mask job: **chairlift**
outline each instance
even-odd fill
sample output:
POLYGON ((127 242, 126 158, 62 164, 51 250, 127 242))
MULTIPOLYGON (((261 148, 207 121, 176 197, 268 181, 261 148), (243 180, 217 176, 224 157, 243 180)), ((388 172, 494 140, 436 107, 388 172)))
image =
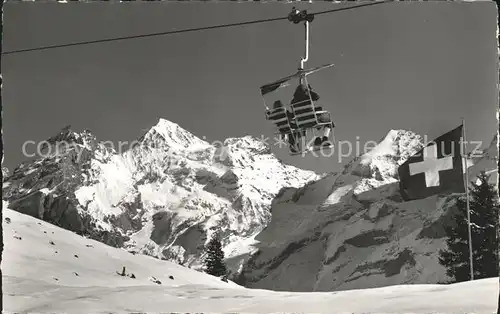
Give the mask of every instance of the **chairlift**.
POLYGON ((291 155, 296 155, 319 150, 331 149, 334 147, 335 139, 333 130, 335 126, 331 118, 331 114, 316 104, 319 97, 311 88, 307 80, 307 76, 334 65, 335 64, 327 64, 308 69, 304 69, 304 65, 309 56, 309 25, 314 18, 314 14, 308 14, 306 10, 298 11, 294 7, 288 17, 288 20, 295 24, 304 22, 305 28, 305 39, 306 43, 305 52, 305 57, 301 58, 299 70, 293 74, 260 87, 260 91, 264 101, 264 105, 266 109, 266 119, 273 121, 277 129, 275 134, 281 136, 283 140, 287 140, 289 144, 289 150, 291 155), (272 96, 289 86, 295 81, 299 82, 298 83, 290 103, 289 101, 285 106, 281 97, 272 96), (323 129, 323 136, 317 133, 323 129), (272 109, 268 108, 272 105, 272 109))

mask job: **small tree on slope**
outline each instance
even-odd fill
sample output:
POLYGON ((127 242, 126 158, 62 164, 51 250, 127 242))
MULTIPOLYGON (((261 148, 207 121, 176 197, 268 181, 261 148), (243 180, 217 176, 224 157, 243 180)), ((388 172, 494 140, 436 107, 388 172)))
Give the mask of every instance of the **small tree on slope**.
POLYGON ((222 249, 222 245, 220 240, 218 236, 214 235, 208 243, 206 247, 206 256, 204 261, 205 271, 207 273, 219 277, 227 274, 227 270, 224 261, 224 253, 222 249))
MULTIPOLYGON (((498 219, 498 212, 499 208, 496 193, 494 186, 488 183, 489 176, 482 172, 478 177, 479 183, 472 183, 472 187, 469 194, 470 198, 470 205, 471 233, 473 253, 474 279, 478 279, 494 277, 498 276, 498 260, 497 255, 498 241, 496 235, 496 227, 498 219)), ((454 217, 456 226, 446 228, 447 240, 448 249, 440 251, 439 262, 446 267, 448 276, 453 278, 454 282, 460 282, 470 280, 469 246, 468 239, 467 206, 465 198, 459 198, 456 205, 458 209, 457 213, 454 217)))

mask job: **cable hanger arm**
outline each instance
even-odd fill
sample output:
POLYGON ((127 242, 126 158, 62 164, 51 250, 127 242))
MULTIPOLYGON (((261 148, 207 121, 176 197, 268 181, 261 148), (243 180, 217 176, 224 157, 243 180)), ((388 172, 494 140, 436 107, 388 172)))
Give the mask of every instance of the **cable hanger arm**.
POLYGON ((309 22, 307 21, 304 22, 305 28, 305 53, 304 58, 301 59, 300 69, 304 69, 304 65, 306 61, 307 63, 309 56, 309 22))

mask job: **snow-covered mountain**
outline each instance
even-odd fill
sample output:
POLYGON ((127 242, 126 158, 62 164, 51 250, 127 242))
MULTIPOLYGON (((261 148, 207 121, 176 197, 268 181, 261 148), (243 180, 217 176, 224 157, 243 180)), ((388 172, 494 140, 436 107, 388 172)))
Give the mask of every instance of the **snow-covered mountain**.
MULTIPOLYGON (((174 261, 186 266, 197 267, 202 257, 202 247, 215 231, 221 232, 228 265, 233 273, 232 278, 247 287, 295 291, 324 291, 355 288, 363 288, 405 283, 434 283, 446 280, 443 269, 437 262, 437 251, 444 247, 443 226, 449 223, 456 195, 445 195, 404 203, 399 193, 397 167, 423 146, 422 137, 410 131, 392 130, 370 152, 355 158, 340 172, 322 176, 284 164, 275 157, 266 145, 254 137, 232 138, 213 144, 204 141, 172 122, 161 120, 122 153, 98 140, 89 132, 75 133, 68 127, 48 141, 45 157, 17 167, 3 184, 3 198, 9 202, 12 209, 47 221, 104 243, 131 251, 174 261)), ((496 163, 488 163, 485 156, 469 158, 468 167, 474 171, 496 169, 496 163)), ((486 152, 496 156, 496 140, 486 152)))
POLYGON ((340 292, 306 293, 278 292, 266 290, 246 289, 231 282, 223 282, 218 278, 147 256, 133 255, 126 252, 80 236, 42 221, 6 208, 7 204, 3 202, 3 239, 4 245, 2 264, 2 308, 7 313, 162 313, 267 313, 285 312, 290 313, 444 313, 493 313, 497 302, 498 278, 489 279, 450 285, 423 285, 401 286, 340 292), (124 266, 125 276, 121 275, 124 266))
POLYGON ((471 158, 471 163, 473 164, 469 169, 469 174, 470 178, 474 178, 482 171, 486 171, 486 173, 490 175, 489 183, 496 186, 498 181, 498 171, 497 167, 498 159, 498 145, 497 136, 495 136, 486 149, 482 150, 478 150, 471 158))
MULTIPOLYGON (((453 211, 457 195, 439 195, 420 200, 404 202, 399 192, 398 166, 423 147, 422 138, 412 132, 401 130, 392 130, 374 149, 350 162, 341 173, 331 174, 301 188, 290 188, 283 190, 273 202, 271 223, 255 238, 257 251, 244 267, 237 282, 248 287, 288 291, 325 291, 367 288, 409 283, 439 283, 447 280, 444 269, 438 262, 438 251, 445 247, 444 226, 454 222, 449 218, 453 211)), ((485 158, 468 159, 469 170, 495 170, 497 165, 489 164, 485 158)), ((487 150, 492 156, 497 149, 495 140, 487 150)))
POLYGON ((88 130, 81 133, 73 132, 69 126, 48 140, 49 145, 43 150, 44 157, 29 163, 21 164, 3 184, 3 199, 9 201, 11 208, 114 246, 164 259, 174 260, 182 264, 196 266, 200 259, 201 249, 213 232, 217 230, 222 233, 227 257, 242 256, 251 249, 241 245, 264 228, 271 218, 269 209, 272 200, 283 187, 298 187, 318 178, 317 174, 284 164, 271 154, 269 148, 253 137, 231 138, 214 145, 200 139, 176 124, 166 120, 161 120, 136 141, 122 146, 123 152, 97 140, 88 130))
POLYGON ((2 181, 4 181, 9 175, 9 171, 7 167, 3 167, 2 165, 2 181))

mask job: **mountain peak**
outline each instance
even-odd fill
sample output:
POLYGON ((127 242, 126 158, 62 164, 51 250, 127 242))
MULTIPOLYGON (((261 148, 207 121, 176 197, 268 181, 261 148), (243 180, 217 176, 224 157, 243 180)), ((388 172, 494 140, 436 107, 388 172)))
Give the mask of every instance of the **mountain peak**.
POLYGON ((168 129, 173 129, 180 128, 180 125, 176 123, 169 120, 163 118, 159 118, 158 122, 154 127, 167 130, 168 129))
POLYGON ((397 130, 391 129, 380 143, 378 146, 381 151, 384 151, 383 148, 386 147, 391 146, 392 152, 385 151, 385 152, 398 158, 400 163, 404 162, 408 158, 412 155, 418 152, 423 146, 423 139, 420 135, 415 133, 411 131, 401 129, 397 130))
POLYGON ((161 117, 156 125, 155 125, 141 137, 139 141, 143 144, 153 147, 162 146, 170 147, 178 149, 195 149, 209 146, 209 143, 197 137, 190 132, 171 121, 162 118, 161 117))
POLYGON ((416 153, 423 145, 423 140, 421 136, 411 131, 391 129, 373 148, 362 155, 360 157, 365 163, 369 161, 377 158, 390 156, 397 160, 401 164, 410 156, 416 153))
POLYGON ((373 148, 357 157, 346 166, 344 173, 350 172, 355 175, 365 177, 382 179, 383 175, 395 178, 397 174, 397 167, 403 163, 407 158, 416 153, 423 147, 423 140, 421 136, 411 131, 399 129, 391 129, 373 148))
POLYGON ((69 145, 81 145, 89 148, 95 147, 97 143, 97 139, 90 131, 86 129, 81 132, 76 132, 71 129, 71 125, 67 125, 61 129, 57 134, 47 139, 41 149, 50 149, 50 146, 59 145, 59 147, 69 147, 69 145), (64 143, 66 145, 61 146, 60 143, 64 143))

